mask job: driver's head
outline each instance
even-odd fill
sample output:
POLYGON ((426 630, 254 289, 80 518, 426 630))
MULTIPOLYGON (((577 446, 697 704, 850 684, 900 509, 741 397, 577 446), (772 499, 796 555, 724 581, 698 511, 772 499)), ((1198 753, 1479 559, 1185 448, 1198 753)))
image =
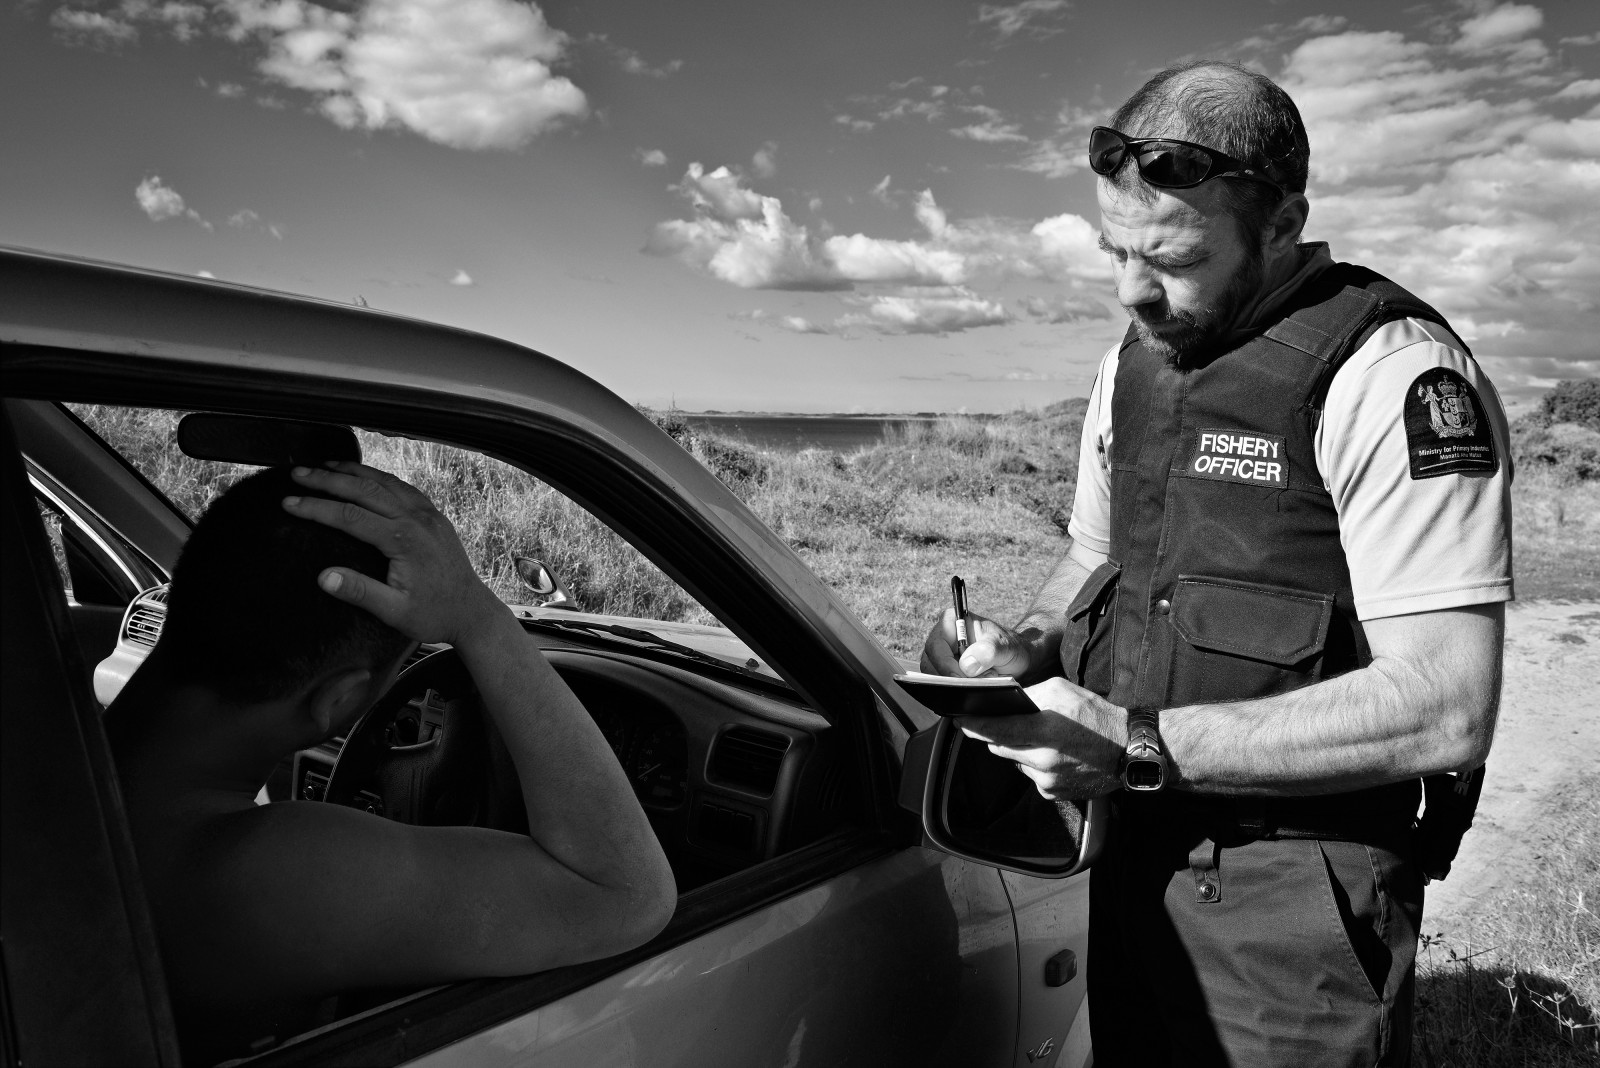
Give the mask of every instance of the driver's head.
POLYGON ((235 484, 210 505, 187 541, 175 570, 160 644, 171 668, 185 681, 202 684, 230 703, 251 704, 292 696, 312 680, 332 670, 355 668, 382 675, 411 644, 408 638, 366 612, 332 598, 318 587, 317 574, 331 566, 343 566, 384 581, 388 562, 380 551, 336 529, 289 515, 280 502, 289 495, 307 496, 307 489, 291 480, 288 467, 274 467, 252 474, 235 484))

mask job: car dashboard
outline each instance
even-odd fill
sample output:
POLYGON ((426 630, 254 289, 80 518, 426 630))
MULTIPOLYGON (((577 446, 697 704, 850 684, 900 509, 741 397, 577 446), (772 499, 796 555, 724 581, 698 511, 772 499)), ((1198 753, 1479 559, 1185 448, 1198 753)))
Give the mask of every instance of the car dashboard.
MULTIPOLYGON (((592 716, 627 775, 673 867, 680 893, 813 841, 836 828, 848 810, 844 769, 829 723, 771 677, 681 658, 586 631, 540 627, 534 610, 518 610, 531 637, 592 716)), ((95 692, 107 705, 157 642, 166 613, 165 585, 141 593, 128 607, 114 652, 95 671, 95 692)), ((389 729, 385 744, 402 747, 435 742, 451 729, 453 711, 477 698, 424 687, 410 696, 389 729)), ((336 737, 299 752, 268 781, 265 801, 321 802, 344 739, 336 737)), ((350 804, 382 817, 410 819, 404 799, 386 798, 372 788, 359 791, 350 804)), ((444 647, 421 646, 405 667, 444 647)))

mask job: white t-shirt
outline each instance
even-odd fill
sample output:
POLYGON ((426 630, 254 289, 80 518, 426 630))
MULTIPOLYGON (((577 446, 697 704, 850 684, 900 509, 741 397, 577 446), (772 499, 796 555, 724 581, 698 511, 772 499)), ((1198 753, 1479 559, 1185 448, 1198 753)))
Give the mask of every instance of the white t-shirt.
MULTIPOLYGON (((1341 541, 1349 564, 1357 616, 1362 620, 1512 600, 1509 436, 1501 401, 1492 384, 1447 329, 1426 321, 1404 319, 1381 326, 1348 360, 1333 380, 1314 442, 1317 465, 1337 511, 1341 541), (1404 414, 1406 398, 1422 373, 1440 367, 1455 371, 1474 388, 1493 436, 1499 469, 1491 475, 1450 474, 1413 479, 1404 414)), ((1112 403, 1120 343, 1104 356, 1090 396, 1083 430, 1075 500, 1068 531, 1074 540, 1104 555, 1110 552, 1110 483, 1108 457, 1113 436, 1112 403)))

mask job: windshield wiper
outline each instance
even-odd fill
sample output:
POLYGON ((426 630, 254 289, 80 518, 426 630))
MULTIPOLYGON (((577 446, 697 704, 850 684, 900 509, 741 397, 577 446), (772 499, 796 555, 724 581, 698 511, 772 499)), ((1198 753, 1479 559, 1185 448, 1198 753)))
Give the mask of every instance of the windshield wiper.
POLYGON ((770 682, 770 679, 755 670, 760 664, 754 657, 743 664, 722 658, 695 648, 660 637, 646 630, 615 624, 606 624, 586 620, 542 617, 538 618, 522 617, 524 625, 552 631, 610 635, 649 648, 734 671, 770 682))

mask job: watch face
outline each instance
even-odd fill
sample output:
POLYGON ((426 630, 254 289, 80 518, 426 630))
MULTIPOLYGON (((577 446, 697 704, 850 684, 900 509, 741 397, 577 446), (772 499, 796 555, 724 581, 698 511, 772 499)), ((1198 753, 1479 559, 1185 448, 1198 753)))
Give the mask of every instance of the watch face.
POLYGON ((1126 789, 1138 791, 1152 791, 1160 789, 1164 781, 1164 761, 1157 759, 1129 758, 1124 766, 1123 781, 1126 789))

